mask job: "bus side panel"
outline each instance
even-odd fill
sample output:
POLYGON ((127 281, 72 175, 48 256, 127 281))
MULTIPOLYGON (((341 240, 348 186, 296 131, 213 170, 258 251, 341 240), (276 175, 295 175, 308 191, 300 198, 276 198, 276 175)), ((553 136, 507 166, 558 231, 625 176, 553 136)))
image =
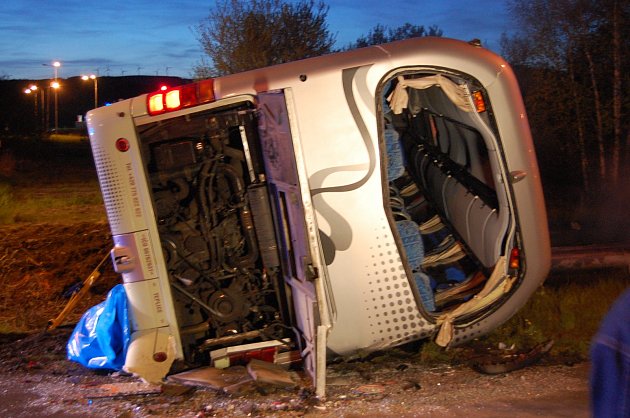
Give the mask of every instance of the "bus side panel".
POLYGON ((306 370, 314 380, 318 393, 324 393, 325 381, 325 364, 318 364, 317 345, 317 327, 321 325, 319 311, 321 303, 325 308, 325 300, 318 301, 314 272, 317 270, 313 263, 308 234, 307 215, 303 198, 307 198, 302 193, 293 141, 289 115, 284 93, 280 91, 259 94, 259 131, 263 156, 265 163, 267 180, 276 221, 279 249, 284 281, 289 288, 292 296, 296 319, 296 325, 302 337, 301 344, 301 352, 306 370))
POLYGON ((380 152, 375 93, 379 82, 386 70, 387 64, 370 64, 321 73, 311 74, 306 82, 292 87, 296 105, 300 139, 318 226, 328 276, 335 302, 333 324, 328 341, 328 350, 343 355, 366 349, 380 349, 431 335, 435 326, 424 319, 418 308, 418 298, 405 270, 383 203, 384 194, 380 168, 380 152))

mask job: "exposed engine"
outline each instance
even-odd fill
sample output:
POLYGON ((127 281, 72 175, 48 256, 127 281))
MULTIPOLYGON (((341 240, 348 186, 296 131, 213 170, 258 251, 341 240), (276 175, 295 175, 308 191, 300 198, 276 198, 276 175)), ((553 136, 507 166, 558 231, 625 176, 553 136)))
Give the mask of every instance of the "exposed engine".
MULTIPOLYGON (((147 160, 159 233, 172 287, 184 347, 187 360, 197 362, 204 350, 232 342, 253 338, 266 340, 285 338, 284 307, 280 306, 278 266, 271 257, 260 254, 257 233, 265 241, 274 239, 271 212, 260 164, 256 164, 255 146, 248 143, 255 136, 255 119, 251 112, 239 108, 220 112, 208 112, 147 126, 140 134, 147 160), (252 214, 250 200, 257 213, 252 214)), ((276 250, 275 244, 266 243, 263 248, 276 250)))

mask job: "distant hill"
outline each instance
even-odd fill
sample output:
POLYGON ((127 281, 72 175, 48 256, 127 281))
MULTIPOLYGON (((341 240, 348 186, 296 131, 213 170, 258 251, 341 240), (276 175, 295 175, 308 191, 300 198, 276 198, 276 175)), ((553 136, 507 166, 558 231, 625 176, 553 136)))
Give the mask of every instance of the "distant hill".
MULTIPOLYGON (((54 90, 48 87, 51 80, 0 80, 0 135, 22 135, 37 132, 45 125, 46 115, 48 115, 48 129, 54 129, 54 90), (32 84, 36 84, 39 88, 37 96, 37 109, 35 102, 35 94, 25 94, 24 90, 32 84), (42 103, 42 90, 46 99, 46 104, 42 103)), ((157 76, 132 76, 110 77, 98 77, 98 106, 103 105, 157 90, 163 85, 172 86, 190 83, 192 80, 177 77, 157 76)), ((58 128, 74 128, 78 117, 94 107, 94 84, 92 80, 85 81, 78 77, 72 77, 65 79, 58 79, 62 86, 57 92, 58 128)))

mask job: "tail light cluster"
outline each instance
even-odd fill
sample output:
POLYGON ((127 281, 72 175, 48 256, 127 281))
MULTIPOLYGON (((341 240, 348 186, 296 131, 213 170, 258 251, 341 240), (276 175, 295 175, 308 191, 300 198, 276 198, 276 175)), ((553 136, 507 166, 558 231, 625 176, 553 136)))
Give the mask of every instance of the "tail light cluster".
POLYGON ((520 263, 521 259, 520 254, 520 249, 516 247, 513 247, 511 251, 509 259, 509 268, 513 270, 518 270, 520 267, 520 263))
POLYGON ((480 91, 473 91, 472 96, 476 111, 479 113, 485 112, 487 109, 483 95, 484 94, 480 91))
POLYGON ((164 88, 147 96, 147 107, 150 115, 156 115, 214 101, 213 79, 209 79, 186 85, 170 88, 164 88))

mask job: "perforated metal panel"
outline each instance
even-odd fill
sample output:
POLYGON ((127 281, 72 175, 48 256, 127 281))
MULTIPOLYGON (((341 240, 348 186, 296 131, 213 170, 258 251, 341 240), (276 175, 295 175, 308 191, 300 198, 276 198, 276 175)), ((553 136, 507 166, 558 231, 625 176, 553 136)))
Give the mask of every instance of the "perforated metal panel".
POLYGON ((400 343, 415 340, 429 335, 433 331, 433 326, 425 321, 419 311, 394 241, 386 226, 384 225, 373 230, 377 244, 369 247, 369 259, 372 263, 367 266, 367 289, 364 293, 364 300, 373 340, 375 344, 400 343))
POLYGON ((133 121, 128 115, 129 101, 122 101, 106 108, 100 108, 88 113, 87 117, 88 129, 95 164, 99 179, 105 207, 113 235, 122 234, 147 229, 147 219, 153 219, 145 175, 134 126, 133 121), (116 144, 120 142, 126 146, 119 148, 116 144))
POLYGON ((111 160, 110 156, 99 144, 93 143, 92 150, 105 206, 110 226, 113 231, 118 231, 123 220, 123 215, 129 211, 128 202, 124 197, 122 192, 123 178, 123 172, 117 169, 116 164, 111 160))

